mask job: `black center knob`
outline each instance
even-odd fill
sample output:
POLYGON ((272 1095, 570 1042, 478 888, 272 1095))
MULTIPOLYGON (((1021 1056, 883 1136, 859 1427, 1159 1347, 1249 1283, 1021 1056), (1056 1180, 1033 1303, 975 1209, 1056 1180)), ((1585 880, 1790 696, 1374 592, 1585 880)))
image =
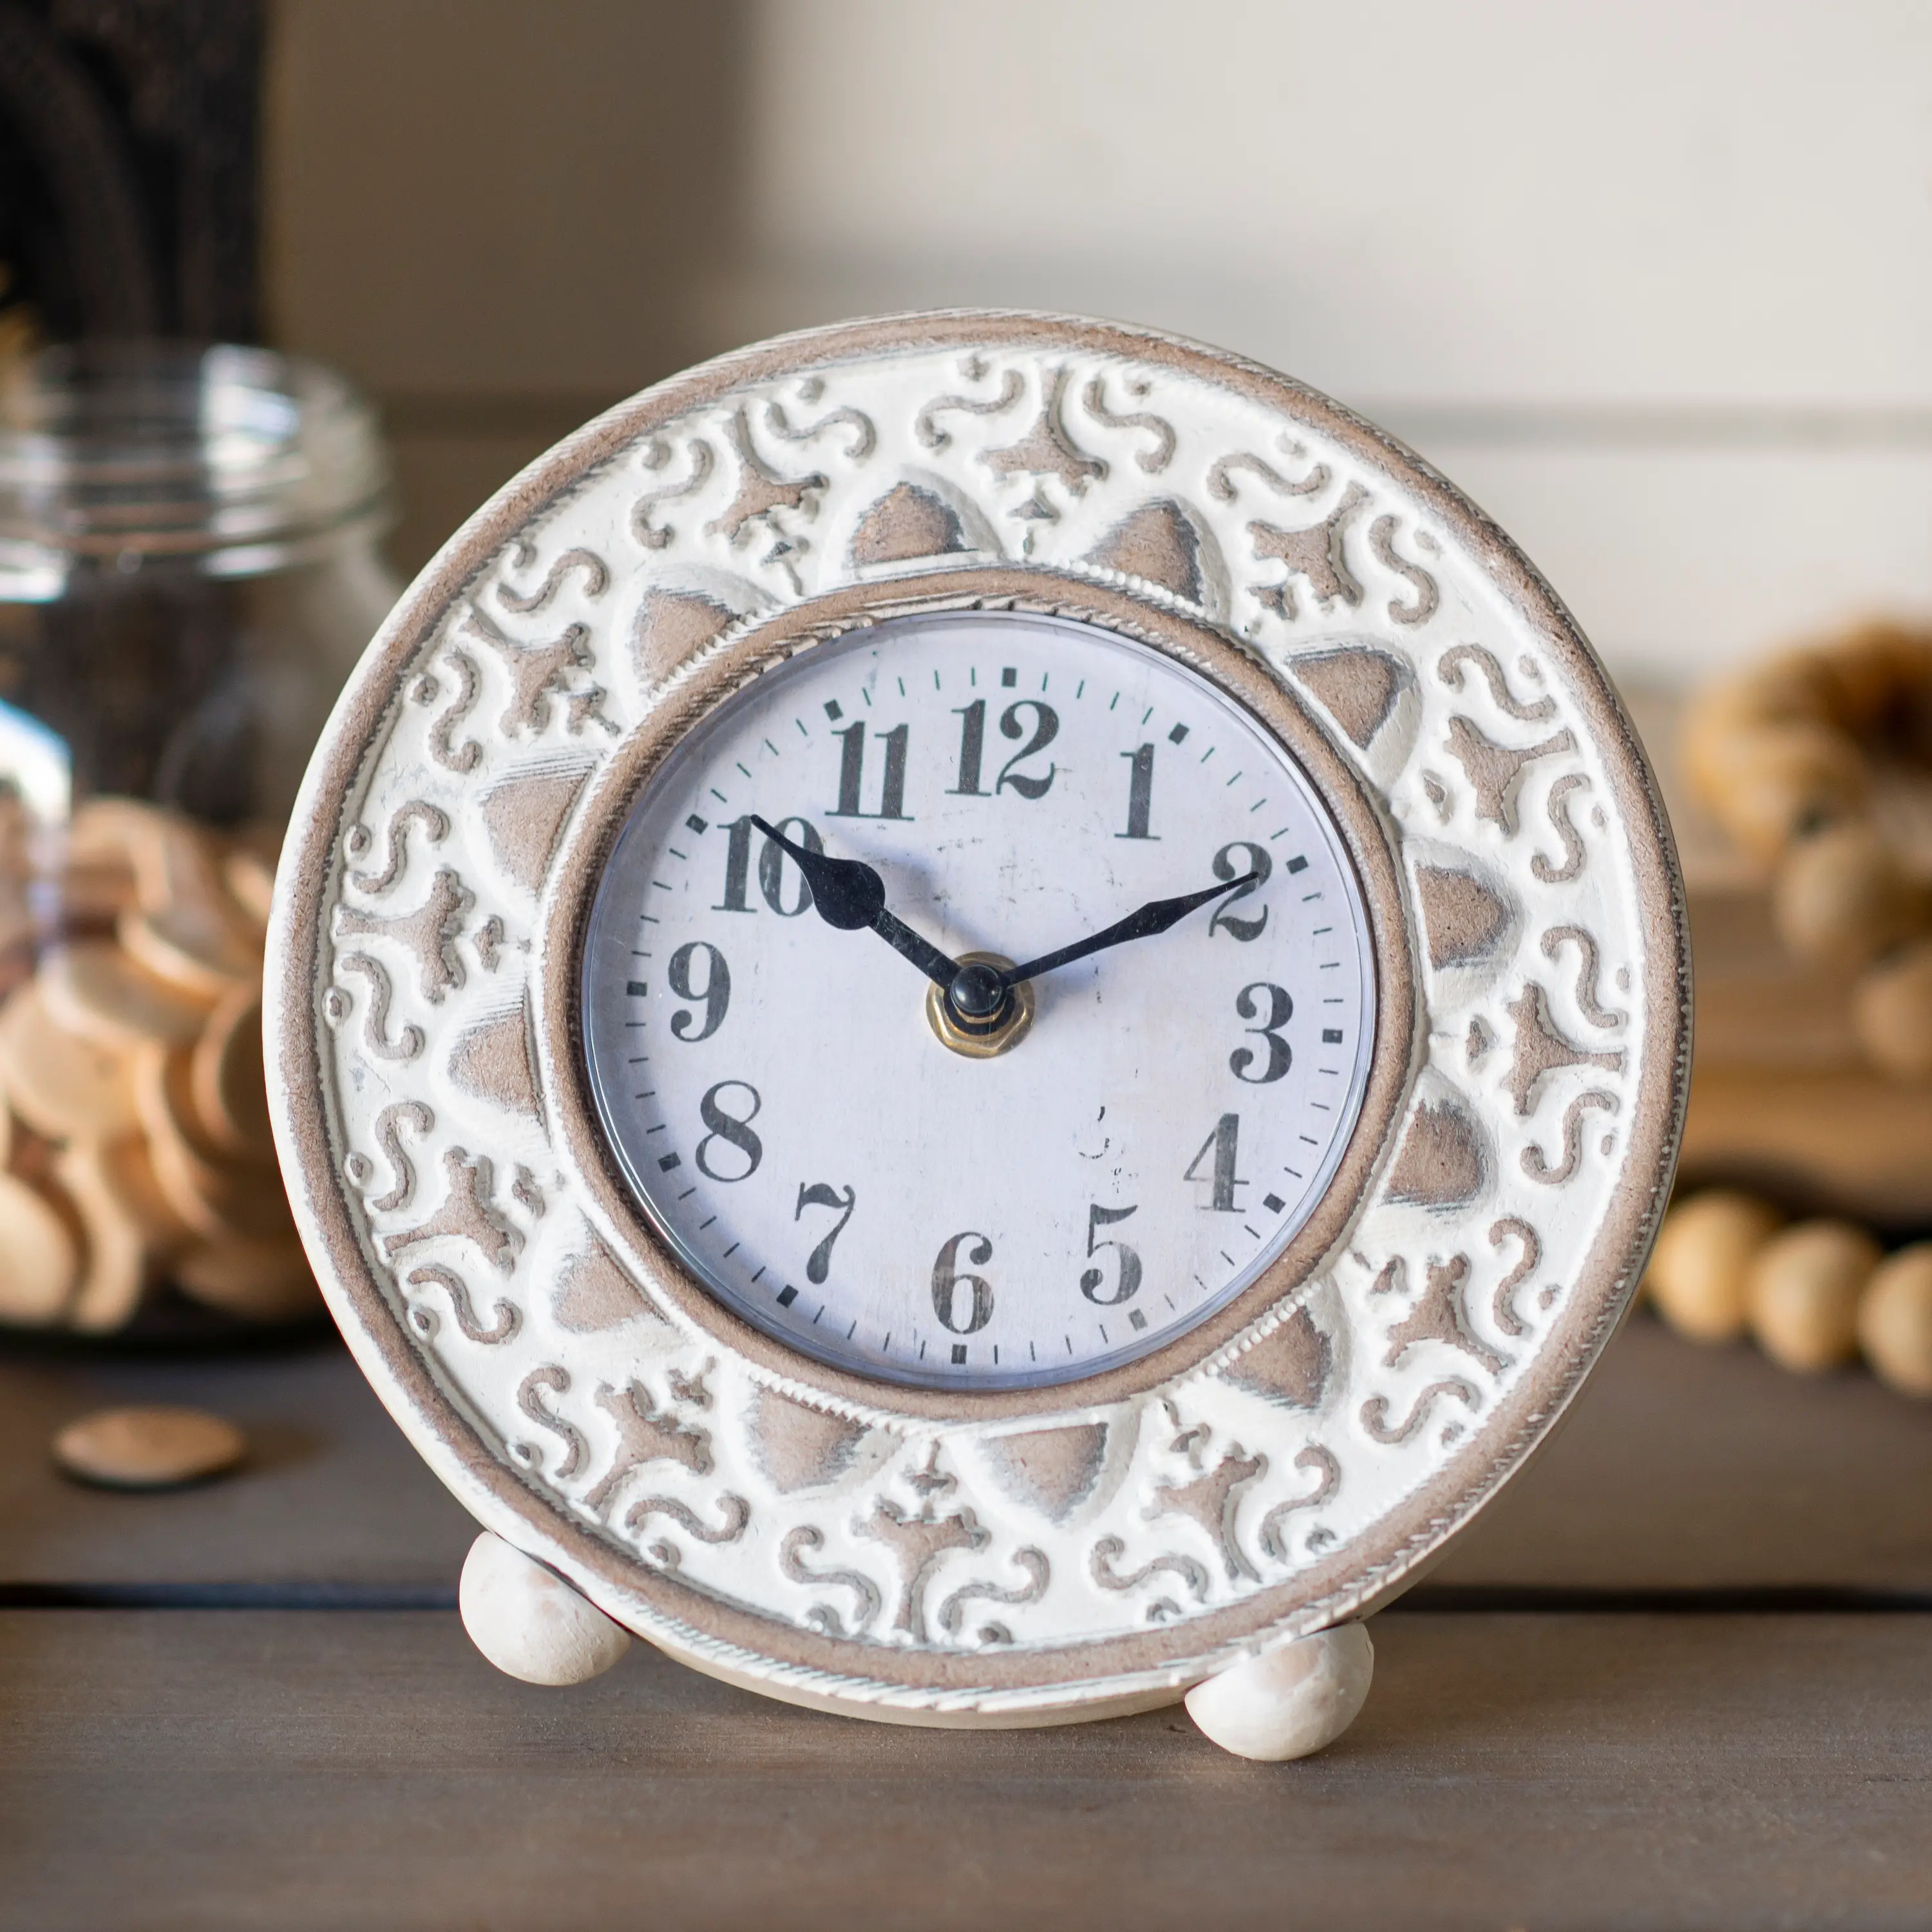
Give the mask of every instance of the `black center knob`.
POLYGON ((947 989, 946 999, 957 1018, 970 1025, 982 1028, 1000 1018, 1011 997, 1001 982, 998 968, 978 962, 963 964, 947 989))

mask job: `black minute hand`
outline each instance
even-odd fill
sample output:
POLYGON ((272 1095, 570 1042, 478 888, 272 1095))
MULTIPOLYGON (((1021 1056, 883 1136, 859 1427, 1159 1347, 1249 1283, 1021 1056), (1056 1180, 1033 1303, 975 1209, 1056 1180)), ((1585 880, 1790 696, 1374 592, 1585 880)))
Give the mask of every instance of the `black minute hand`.
POLYGON ((1148 902, 1121 920, 1085 939, 1002 972, 998 976, 1003 990, 1112 946, 1165 932, 1197 908, 1225 894, 1247 885, 1258 884, 1262 875, 1256 871, 1192 894, 1148 902))
POLYGON ((860 860, 836 858, 812 850, 784 837, 761 818, 752 814, 752 823, 796 862, 804 876, 820 917, 837 930, 872 929, 940 987, 950 987, 961 970, 956 963, 886 910, 884 884, 878 872, 860 860))

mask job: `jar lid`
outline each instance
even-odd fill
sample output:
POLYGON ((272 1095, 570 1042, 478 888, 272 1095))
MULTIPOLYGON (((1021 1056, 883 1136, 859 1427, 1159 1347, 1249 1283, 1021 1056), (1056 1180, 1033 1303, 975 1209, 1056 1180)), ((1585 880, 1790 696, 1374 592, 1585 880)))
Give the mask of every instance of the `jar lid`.
POLYGON ((178 559, 208 574, 247 575, 284 567, 346 527, 386 520, 388 478, 371 406, 347 382, 319 364, 255 347, 111 342, 50 348, 0 373, 0 595, 32 599, 58 596, 79 559, 107 560, 126 569, 152 560, 178 559))

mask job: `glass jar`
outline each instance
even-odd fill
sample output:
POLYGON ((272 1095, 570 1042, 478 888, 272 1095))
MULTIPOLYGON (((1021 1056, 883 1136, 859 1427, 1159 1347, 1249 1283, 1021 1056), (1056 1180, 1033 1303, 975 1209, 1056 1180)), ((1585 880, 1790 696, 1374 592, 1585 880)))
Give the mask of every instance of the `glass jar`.
POLYGON ((0 1323, 103 1333, 177 1328, 191 1309, 257 1322, 296 1319, 320 1306, 284 1201, 267 1122, 259 1024, 262 942, 280 836, 313 746, 342 684, 398 592, 376 547, 388 516, 387 475, 371 410, 344 381, 318 367, 256 349, 130 344, 54 349, 0 372, 0 1323))

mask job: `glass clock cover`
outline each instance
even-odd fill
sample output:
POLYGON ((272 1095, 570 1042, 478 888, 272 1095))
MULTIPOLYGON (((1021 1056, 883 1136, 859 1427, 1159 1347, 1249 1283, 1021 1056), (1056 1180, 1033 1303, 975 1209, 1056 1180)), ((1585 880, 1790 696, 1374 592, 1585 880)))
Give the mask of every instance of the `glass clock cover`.
POLYGON ((818 1359, 905 1383, 982 1388, 1063 1382, 1148 1353, 1239 1292, 1277 1255, 1326 1189, 1358 1113, 1373 1035, 1374 972, 1366 914, 1338 832, 1284 746, 1201 676, 1148 646, 1081 622, 1022 613, 902 617, 768 670, 688 735, 653 777, 618 838, 591 914, 583 977, 584 1036, 599 1112, 632 1188, 695 1274, 748 1319, 818 1359), (942 1044, 920 971, 866 929, 838 931, 814 915, 810 886, 754 815, 812 849, 864 859, 881 874, 895 911, 946 952, 1030 962, 1154 900, 1222 884, 1225 895, 1178 924, 1040 976, 1032 1024, 1010 1051, 984 1058, 942 1044))

